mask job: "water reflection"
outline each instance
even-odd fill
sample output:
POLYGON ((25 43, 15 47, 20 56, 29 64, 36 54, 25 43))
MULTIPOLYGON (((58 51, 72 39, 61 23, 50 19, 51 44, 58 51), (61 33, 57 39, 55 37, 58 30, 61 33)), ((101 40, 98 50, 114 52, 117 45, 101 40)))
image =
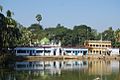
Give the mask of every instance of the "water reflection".
POLYGON ((89 61, 89 73, 92 74, 103 75, 107 75, 113 73, 113 72, 118 73, 120 70, 120 62, 118 61, 105 61, 101 60, 103 61, 89 61))
POLYGON ((5 69, 1 68, 0 71, 0 80, 93 80, 98 77, 101 79, 99 80, 120 80, 120 61, 114 61, 94 60, 90 61, 84 60, 67 60, 63 61, 32 61, 16 62, 14 65, 13 70, 9 69, 5 69))
POLYGON ((23 70, 34 71, 41 71, 41 73, 48 72, 51 74, 57 74, 55 73, 60 74, 61 74, 61 70, 74 70, 83 69, 87 69, 88 67, 88 61, 75 61, 69 60, 71 61, 40 61, 26 62, 16 62, 15 66, 15 70, 19 71, 23 70))

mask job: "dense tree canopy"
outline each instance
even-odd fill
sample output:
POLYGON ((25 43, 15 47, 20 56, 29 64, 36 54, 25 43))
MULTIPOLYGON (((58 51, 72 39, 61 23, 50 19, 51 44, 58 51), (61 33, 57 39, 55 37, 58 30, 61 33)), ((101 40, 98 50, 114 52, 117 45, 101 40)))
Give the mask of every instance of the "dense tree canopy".
MULTIPOLYGON (((10 47, 25 45, 35 44, 39 44, 40 42, 44 37, 49 38, 50 42, 52 40, 57 41, 61 41, 63 47, 64 46, 73 46, 78 47, 83 46, 84 41, 87 40, 100 40, 102 35, 103 40, 107 40, 112 41, 113 48, 114 47, 120 47, 120 29, 114 30, 110 27, 106 30, 101 33, 98 33, 97 30, 96 30, 89 26, 85 25, 81 25, 73 26, 73 29, 70 29, 60 24, 57 24, 56 27, 52 27, 44 28, 44 30, 42 25, 41 27, 40 21, 42 20, 42 16, 39 14, 38 14, 35 16, 37 21, 40 23, 34 23, 29 26, 30 27, 25 27, 18 23, 17 22, 16 20, 12 18, 13 12, 12 12, 9 10, 7 10, 6 15, 5 17, 1 12, 0 15, 1 18, 0 23, 0 43, 1 49, 5 47, 7 48, 10 47)), ((0 6, 0 10, 2 11, 2 6, 0 6)))
MULTIPOLYGON (((8 22, 8 18, 7 18, 2 14, 0 13, 1 20, 0 21, 1 22, 0 27, 0 50, 4 49, 5 48, 11 48, 17 46, 17 41, 20 39, 21 35, 21 34, 18 28, 13 26, 17 26, 16 25, 8 23, 7 20, 8 22)), ((12 21, 15 21, 16 24, 16 21, 11 18, 12 20, 11 23, 14 23, 12 21)))

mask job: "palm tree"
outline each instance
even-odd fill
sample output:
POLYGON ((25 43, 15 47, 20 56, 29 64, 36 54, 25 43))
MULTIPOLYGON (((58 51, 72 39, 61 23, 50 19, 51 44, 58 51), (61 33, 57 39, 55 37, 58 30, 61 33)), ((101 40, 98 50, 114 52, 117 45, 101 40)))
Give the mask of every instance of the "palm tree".
POLYGON ((0 4, 0 10, 2 13, 3 8, 0 4))
POLYGON ((38 21, 39 25, 41 20, 42 20, 42 16, 39 14, 37 14, 36 16, 36 20, 38 21))

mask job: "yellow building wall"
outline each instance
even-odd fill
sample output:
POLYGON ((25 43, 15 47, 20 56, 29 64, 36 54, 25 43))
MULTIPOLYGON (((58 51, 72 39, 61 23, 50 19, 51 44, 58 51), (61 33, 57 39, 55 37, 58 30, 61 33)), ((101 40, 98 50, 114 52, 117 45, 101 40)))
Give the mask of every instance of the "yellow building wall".
POLYGON ((88 48, 89 52, 89 54, 97 54, 102 55, 100 54, 105 54, 107 50, 107 48, 111 48, 111 41, 107 41, 95 40, 88 40, 90 41, 85 41, 84 46, 88 48))

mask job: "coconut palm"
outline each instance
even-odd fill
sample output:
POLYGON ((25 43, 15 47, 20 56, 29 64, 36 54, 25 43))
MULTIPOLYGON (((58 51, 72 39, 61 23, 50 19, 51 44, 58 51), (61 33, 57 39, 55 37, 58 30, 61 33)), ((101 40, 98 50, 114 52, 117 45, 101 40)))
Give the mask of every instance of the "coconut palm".
POLYGON ((39 14, 37 14, 36 16, 36 20, 38 21, 39 25, 41 20, 42 20, 42 16, 39 14))

